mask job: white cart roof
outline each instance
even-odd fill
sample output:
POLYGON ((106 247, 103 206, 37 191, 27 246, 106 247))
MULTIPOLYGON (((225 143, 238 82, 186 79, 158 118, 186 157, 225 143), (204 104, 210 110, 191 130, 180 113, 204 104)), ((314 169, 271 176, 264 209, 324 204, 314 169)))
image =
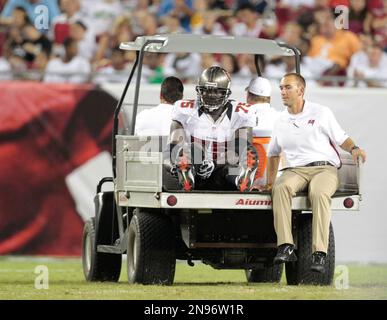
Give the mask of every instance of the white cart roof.
POLYGON ((294 54, 291 49, 280 47, 274 40, 270 40, 247 37, 223 36, 184 34, 171 34, 167 35, 141 36, 136 38, 134 42, 125 42, 120 44, 120 49, 134 51, 139 51, 148 40, 160 40, 165 41, 161 44, 149 44, 145 49, 146 52, 172 53, 186 52, 209 53, 224 53, 239 54, 243 53, 248 54, 262 54, 270 56, 293 56, 294 54))

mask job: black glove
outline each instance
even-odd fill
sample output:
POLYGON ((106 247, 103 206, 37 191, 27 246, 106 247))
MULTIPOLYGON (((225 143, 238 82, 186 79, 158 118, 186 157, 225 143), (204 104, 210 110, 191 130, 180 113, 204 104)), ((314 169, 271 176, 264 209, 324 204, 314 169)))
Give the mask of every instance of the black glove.
POLYGON ((171 175, 177 177, 178 175, 177 169, 177 165, 175 164, 173 164, 170 169, 170 171, 169 171, 171 175))

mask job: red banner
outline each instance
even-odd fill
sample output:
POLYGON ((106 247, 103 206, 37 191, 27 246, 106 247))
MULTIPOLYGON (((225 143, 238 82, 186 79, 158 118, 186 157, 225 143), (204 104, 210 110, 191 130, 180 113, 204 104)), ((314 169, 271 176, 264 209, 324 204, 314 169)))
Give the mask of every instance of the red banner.
POLYGON ((0 89, 0 248, 0 254, 79 255, 81 251, 81 241, 83 222, 75 209, 74 202, 65 184, 65 177, 75 169, 97 155, 102 151, 111 149, 111 135, 113 114, 117 101, 110 95, 92 85, 48 84, 29 82, 0 82, 0 89))

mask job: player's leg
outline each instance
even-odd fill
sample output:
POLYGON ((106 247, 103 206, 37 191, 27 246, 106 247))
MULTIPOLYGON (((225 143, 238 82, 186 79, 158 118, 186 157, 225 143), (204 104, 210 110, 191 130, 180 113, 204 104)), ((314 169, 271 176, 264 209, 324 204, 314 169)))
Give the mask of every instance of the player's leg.
POLYGON ((254 182, 255 174, 259 164, 258 155, 255 148, 251 149, 248 149, 245 156, 240 158, 237 164, 233 165, 229 164, 225 166, 223 172, 222 170, 224 180, 227 184, 228 189, 233 190, 238 190, 242 192, 249 192, 253 186, 254 182))
POLYGON ((192 153, 189 147, 185 146, 174 145, 169 148, 174 148, 170 150, 171 158, 171 172, 173 175, 177 175, 180 188, 183 190, 188 192, 193 190, 195 186, 194 166, 192 157, 192 153))
POLYGON ((240 156, 239 167, 239 173, 235 179, 235 183, 238 189, 242 192, 249 192, 253 186, 255 177, 255 174, 258 167, 259 162, 258 153, 255 147, 252 145, 246 148, 248 149, 240 156))

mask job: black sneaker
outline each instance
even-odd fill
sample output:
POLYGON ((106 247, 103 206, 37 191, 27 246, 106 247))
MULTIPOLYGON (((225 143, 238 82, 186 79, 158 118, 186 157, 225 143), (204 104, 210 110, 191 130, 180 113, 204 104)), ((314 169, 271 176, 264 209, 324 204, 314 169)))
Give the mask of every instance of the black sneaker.
POLYGON ((289 262, 297 261, 297 259, 296 255, 294 251, 294 245, 285 243, 287 244, 283 244, 278 247, 277 255, 274 258, 273 263, 275 264, 279 264, 289 262))
POLYGON ((326 253, 318 251, 317 251, 312 254, 312 259, 311 270, 315 272, 322 273, 326 272, 325 271, 325 265, 326 257, 326 253))

